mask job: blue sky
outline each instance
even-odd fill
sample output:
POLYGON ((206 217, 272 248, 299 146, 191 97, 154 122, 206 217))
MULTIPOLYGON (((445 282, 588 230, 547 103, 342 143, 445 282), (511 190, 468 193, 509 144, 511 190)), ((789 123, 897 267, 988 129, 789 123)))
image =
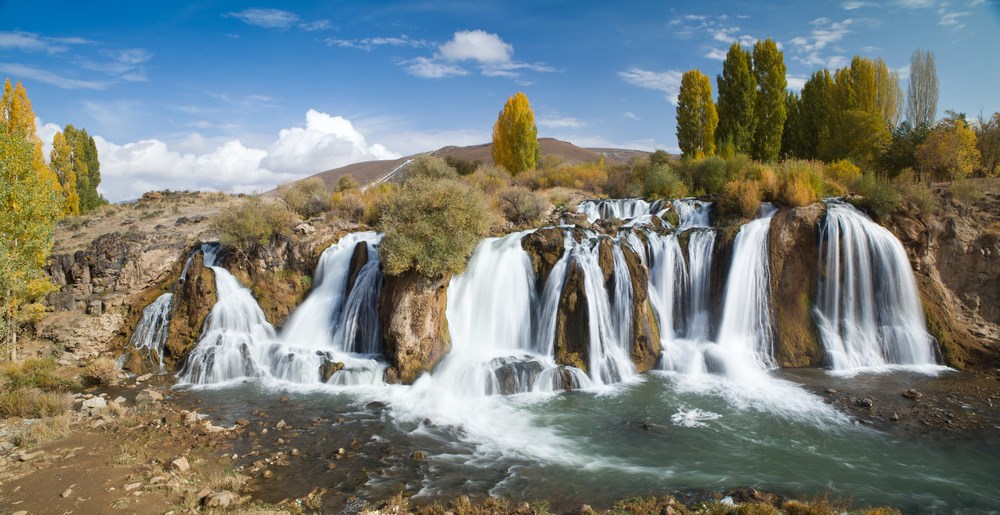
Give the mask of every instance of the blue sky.
POLYGON ((905 90, 910 54, 918 47, 935 52, 940 82, 939 117, 948 108, 971 114, 1000 112, 1000 0, 918 0, 814 2, 633 2, 543 1, 483 3, 461 1, 293 2, 36 2, 0 0, 0 75, 24 82, 39 120, 41 136, 49 141, 57 128, 70 122, 96 136, 102 161, 103 191, 112 201, 133 198, 150 189, 208 189, 251 192, 355 161, 402 156, 443 146, 485 143, 505 98, 520 90, 529 95, 541 134, 582 145, 676 150, 674 99, 682 72, 696 67, 714 79, 728 43, 772 37, 785 52, 790 88, 795 89, 817 68, 842 66, 854 55, 881 56, 900 73, 905 90))

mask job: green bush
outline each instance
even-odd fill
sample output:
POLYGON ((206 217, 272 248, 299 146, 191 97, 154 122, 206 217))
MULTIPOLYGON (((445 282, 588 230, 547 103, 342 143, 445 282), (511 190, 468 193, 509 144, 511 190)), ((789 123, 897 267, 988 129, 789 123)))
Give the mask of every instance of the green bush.
POLYGON ((331 210, 331 201, 324 182, 319 177, 312 177, 279 187, 277 193, 287 208, 305 219, 309 219, 331 210))
POLYGON ((911 168, 905 168, 892 180, 892 184, 900 194, 902 198, 906 200, 923 216, 934 214, 937 209, 936 201, 928 184, 918 179, 916 172, 911 168))
POLYGON ((447 164, 455 170, 461 176, 466 176, 472 174, 482 165, 482 161, 478 160, 468 160, 450 156, 446 156, 444 159, 447 164))
POLYGON ((495 166, 482 166, 473 173, 469 175, 463 176, 463 180, 469 184, 478 188, 488 194, 494 194, 510 186, 513 180, 511 176, 505 169, 495 166))
POLYGON ((606 179, 603 188, 605 194, 612 198, 629 198, 641 196, 643 188, 640 177, 636 170, 637 167, 645 166, 641 161, 634 161, 629 164, 619 164, 609 167, 606 172, 606 179))
POLYGON ((522 186, 516 186, 500 191, 497 195, 497 200, 501 211, 507 220, 517 226, 533 226, 538 224, 550 207, 546 199, 540 195, 522 186))
POLYGON ((292 225, 295 221, 293 214, 280 203, 276 202, 266 201, 259 196, 250 196, 242 204, 218 214, 212 221, 213 228, 219 232, 222 244, 235 250, 246 260, 252 252, 267 245, 275 238, 290 235, 292 225))
POLYGON ((976 183, 967 179, 961 179, 952 182, 949 187, 949 191, 954 199, 964 203, 968 203, 982 199, 984 195, 982 191, 976 183))
POLYGON ((486 236, 497 217, 491 203, 480 190, 461 181, 425 178, 415 178, 407 181, 398 194, 392 196, 382 210, 381 229, 385 232, 380 251, 385 273, 396 276, 411 269, 426 277, 437 277, 448 274, 458 274, 464 270, 467 260, 479 240, 486 236))
POLYGON ((887 182, 877 179, 873 174, 862 175, 862 176, 855 180, 851 187, 861 197, 853 197, 851 201, 857 206, 866 210, 877 218, 882 218, 899 209, 900 205, 900 197, 895 188, 887 182))
POLYGON ((725 185, 731 178, 726 174, 729 170, 726 162, 723 158, 715 156, 711 156, 690 163, 690 173, 691 178, 690 182, 695 190, 701 190, 707 193, 721 193, 725 185))
POLYGON ((658 165, 652 165, 644 167, 642 175, 643 189, 643 195, 647 198, 682 198, 688 196, 688 190, 687 186, 668 164, 663 163, 658 165))
POLYGON ((351 174, 341 176, 338 180, 338 184, 337 191, 342 192, 356 190, 361 187, 351 174))
POLYGON ((422 154, 416 158, 405 168, 407 181, 420 178, 435 179, 456 179, 459 173, 444 159, 427 154, 422 154))

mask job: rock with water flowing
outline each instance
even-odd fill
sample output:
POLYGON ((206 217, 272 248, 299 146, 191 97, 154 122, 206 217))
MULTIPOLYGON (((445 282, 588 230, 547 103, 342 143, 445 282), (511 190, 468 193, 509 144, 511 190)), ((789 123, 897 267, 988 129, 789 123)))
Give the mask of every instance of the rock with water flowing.
POLYGON ((835 200, 827 202, 827 213, 820 231, 821 275, 819 283, 816 307, 821 338, 833 369, 839 370, 895 364, 923 365, 936 363, 935 344, 927 331, 914 276, 903 246, 895 236, 849 204, 835 200))
POLYGON ((450 350, 451 344, 446 313, 448 278, 428 279, 410 270, 397 276, 386 276, 379 302, 379 314, 382 321, 385 355, 392 365, 386 372, 386 381, 411 383, 421 374, 432 369, 450 350))
POLYGON ((179 361, 185 357, 195 345, 200 337, 202 328, 209 313, 218 300, 214 273, 205 265, 204 256, 200 251, 192 256, 183 276, 175 291, 174 307, 171 319, 169 335, 165 345, 165 355, 179 361))

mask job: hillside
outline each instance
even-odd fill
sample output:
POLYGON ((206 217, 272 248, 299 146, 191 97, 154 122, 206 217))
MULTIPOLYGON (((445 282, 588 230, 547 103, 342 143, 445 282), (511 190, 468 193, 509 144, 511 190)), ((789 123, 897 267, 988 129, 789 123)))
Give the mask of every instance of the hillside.
MULTIPOLYGON (((586 148, 577 146, 571 143, 551 138, 539 138, 542 154, 559 156, 567 164, 577 164, 587 162, 597 162, 603 154, 608 164, 626 163, 633 158, 647 156, 649 152, 638 150, 606 148, 586 148)), ((321 178, 329 190, 333 190, 341 176, 350 175, 360 184, 367 184, 377 181, 416 156, 417 154, 394 160, 366 161, 318 173, 312 176, 321 178)), ((478 160, 486 164, 493 164, 491 153, 492 143, 461 147, 447 146, 430 153, 439 157, 451 157, 471 161, 478 160)))

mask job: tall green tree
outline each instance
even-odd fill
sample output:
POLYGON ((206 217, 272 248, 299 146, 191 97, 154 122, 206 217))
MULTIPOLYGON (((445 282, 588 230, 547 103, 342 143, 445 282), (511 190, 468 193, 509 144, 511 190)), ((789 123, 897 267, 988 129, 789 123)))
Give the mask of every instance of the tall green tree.
POLYGON ((911 57, 909 84, 906 99, 907 97, 906 117, 913 127, 925 126, 930 127, 935 123, 939 94, 935 58, 932 52, 926 50, 916 49, 911 57))
POLYGON ((86 129, 78 129, 71 125, 67 125, 64 129, 65 136, 72 153, 73 166, 77 177, 77 193, 79 198, 80 212, 85 214, 108 202, 98 193, 97 188, 101 181, 98 153, 94 139, 88 135, 86 129))
POLYGON ((715 154, 715 133, 718 123, 718 115, 712 97, 711 83, 709 78, 695 68, 683 74, 679 92, 676 119, 678 145, 685 156, 698 158, 715 154))
POLYGON ((828 143, 831 117, 833 110, 833 100, 832 95, 834 82, 829 70, 823 69, 813 73, 802 89, 800 107, 801 116, 800 121, 802 128, 802 139, 800 151, 802 158, 811 159, 821 158, 828 143))
POLYGON ((833 106, 828 143, 823 156, 826 160, 850 159, 863 168, 874 169, 881 152, 891 143, 890 121, 886 119, 888 109, 878 94, 880 87, 879 83, 878 62, 855 55, 849 67, 839 69, 834 73, 833 106))
POLYGON ((535 125, 534 114, 527 97, 524 93, 520 92, 508 98, 493 127, 493 135, 492 156, 496 164, 504 168, 512 175, 516 175, 523 171, 534 169, 540 156, 540 147, 537 137, 537 126, 535 125))
POLYGON ((779 51, 775 42, 768 37, 765 41, 758 41, 753 47, 753 70, 757 85, 755 112, 757 121, 753 149, 753 158, 763 161, 772 162, 777 160, 781 147, 781 140, 787 115, 786 108, 786 94, 787 80, 783 52, 779 51))
POLYGON ((739 43, 733 43, 727 53, 721 74, 717 76, 718 98, 717 108, 719 121, 717 131, 717 136, 720 146, 725 142, 731 141, 736 152, 750 155, 752 151, 755 128, 755 109, 757 85, 752 66, 752 54, 741 47, 739 43))
POLYGON ((53 140, 53 148, 50 154, 50 167, 56 173, 62 187, 64 200, 62 211, 64 215, 76 215, 80 213, 80 200, 77 188, 77 176, 74 168, 72 151, 62 132, 57 132, 53 140))
POLYGON ((995 177, 1000 176, 1000 112, 996 112, 989 118, 985 118, 981 112, 974 127, 977 138, 977 145, 981 155, 982 165, 982 170, 987 177, 995 177))
POLYGON ((786 99, 786 107, 787 117, 784 125, 784 129, 781 142, 782 147, 781 154, 782 158, 804 158, 807 151, 805 147, 805 129, 802 111, 802 102, 799 96, 792 92, 788 92, 786 99))
POLYGON ((898 125, 903 114, 903 95, 898 72, 890 68, 880 56, 874 61, 875 75, 875 104, 884 121, 890 129, 898 125))

